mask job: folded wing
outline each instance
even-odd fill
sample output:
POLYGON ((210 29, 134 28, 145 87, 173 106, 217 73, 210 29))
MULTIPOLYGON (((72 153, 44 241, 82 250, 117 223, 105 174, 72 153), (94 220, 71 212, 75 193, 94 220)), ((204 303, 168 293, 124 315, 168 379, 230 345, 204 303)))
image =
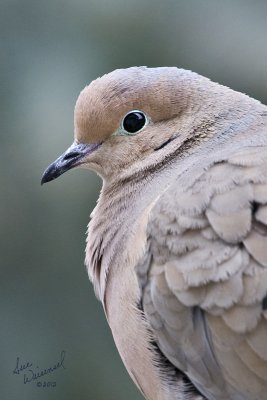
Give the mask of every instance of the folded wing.
POLYGON ((227 158, 212 164, 202 172, 194 182, 182 188, 178 180, 160 197, 151 212, 148 228, 148 251, 150 255, 150 264, 142 283, 143 293, 142 304, 156 341, 163 354, 178 368, 184 372, 194 384, 208 399, 261 400, 266 397, 267 389, 267 197, 267 147, 252 147, 236 151, 227 158))

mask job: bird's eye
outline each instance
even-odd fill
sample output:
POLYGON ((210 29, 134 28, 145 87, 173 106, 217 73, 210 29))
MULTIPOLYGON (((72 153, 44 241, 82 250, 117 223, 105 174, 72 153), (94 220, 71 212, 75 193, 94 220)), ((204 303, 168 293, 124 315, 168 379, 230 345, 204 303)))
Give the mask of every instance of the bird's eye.
POLYGON ((141 111, 137 110, 134 110, 125 115, 122 122, 122 127, 125 133, 128 134, 134 134, 140 131, 147 123, 147 118, 145 114, 141 111))

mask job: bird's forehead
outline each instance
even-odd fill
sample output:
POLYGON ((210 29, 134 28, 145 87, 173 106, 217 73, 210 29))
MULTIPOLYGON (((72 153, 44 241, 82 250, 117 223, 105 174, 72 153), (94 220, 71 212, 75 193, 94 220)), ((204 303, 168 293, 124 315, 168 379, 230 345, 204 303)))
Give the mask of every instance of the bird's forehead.
POLYGON ((143 88, 138 81, 134 82, 130 73, 127 80, 125 74, 114 71, 114 72, 97 79, 83 89, 78 98, 75 108, 75 136, 78 141, 95 141, 104 140, 118 128, 118 124, 124 114, 137 103, 142 97, 143 88))
POLYGON ((102 141, 109 137, 113 132, 117 130, 121 120, 126 113, 134 109, 140 109, 155 117, 160 119, 160 114, 164 112, 164 108, 168 109, 168 107, 172 102, 171 98, 166 93, 173 79, 174 72, 177 68, 158 68, 135 67, 127 69, 116 70, 90 83, 79 95, 75 108, 75 138, 80 142, 97 142, 102 141))

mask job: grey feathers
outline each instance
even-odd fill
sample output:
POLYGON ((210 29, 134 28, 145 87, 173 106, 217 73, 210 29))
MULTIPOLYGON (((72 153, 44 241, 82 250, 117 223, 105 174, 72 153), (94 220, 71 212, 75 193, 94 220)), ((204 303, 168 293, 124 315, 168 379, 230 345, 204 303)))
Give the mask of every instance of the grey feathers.
POLYGON ((157 201, 151 212, 147 229, 150 245, 152 260, 147 275, 147 282, 143 290, 143 307, 158 344, 164 355, 178 368, 182 370, 208 399, 263 400, 267 390, 267 356, 266 352, 267 322, 262 302, 267 292, 267 157, 267 147, 247 147, 231 154, 228 158, 209 165, 195 180, 189 177, 190 185, 181 186, 178 177, 157 201))

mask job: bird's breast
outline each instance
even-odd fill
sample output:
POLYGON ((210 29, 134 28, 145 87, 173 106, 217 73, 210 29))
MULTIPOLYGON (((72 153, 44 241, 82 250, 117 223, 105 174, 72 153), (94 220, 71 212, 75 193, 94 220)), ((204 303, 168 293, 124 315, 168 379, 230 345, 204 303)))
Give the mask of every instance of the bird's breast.
POLYGON ((155 364, 154 354, 151 345, 151 336, 147 324, 141 311, 138 306, 140 302, 140 290, 135 269, 138 258, 142 256, 145 250, 146 240, 146 228, 149 209, 147 209, 140 221, 139 225, 136 229, 134 235, 131 239, 135 242, 135 247, 125 246, 129 250, 116 259, 116 265, 112 265, 109 269, 104 299, 104 306, 109 324, 117 347, 121 357, 130 375, 145 397, 152 400, 166 400, 170 398, 163 387, 158 369, 155 364))

